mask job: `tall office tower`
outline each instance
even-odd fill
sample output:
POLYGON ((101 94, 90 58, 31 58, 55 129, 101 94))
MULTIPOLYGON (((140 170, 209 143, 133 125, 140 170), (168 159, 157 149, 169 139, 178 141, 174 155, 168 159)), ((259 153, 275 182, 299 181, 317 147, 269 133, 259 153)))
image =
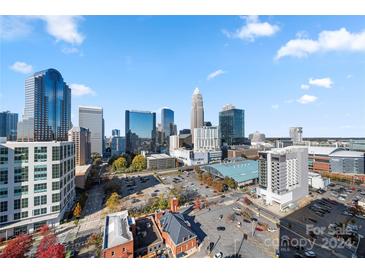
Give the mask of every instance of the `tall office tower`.
POLYGON ((6 142, 0 143, 0 237, 2 239, 23 233, 30 233, 38 229, 44 224, 53 225, 58 225, 64 214, 73 208, 75 193, 75 183, 74 174, 75 170, 74 151, 74 143, 65 141, 59 142, 51 141, 49 142, 6 142))
POLYGON ((203 98, 198 88, 196 88, 193 93, 192 98, 191 118, 191 132, 193 136, 193 143, 194 141, 194 129, 203 127, 204 123, 204 115, 203 98))
POLYGON ((301 143, 303 140, 302 136, 303 130, 303 128, 301 127, 290 127, 289 132, 290 137, 293 143, 301 143))
POLYGON ((104 127, 103 110, 101 107, 85 106, 79 106, 79 126, 84 128, 88 128, 91 134, 90 140, 91 142, 91 153, 98 153, 103 156, 104 132, 104 127))
POLYGON ((171 135, 169 138, 169 150, 170 152, 175 150, 179 148, 180 147, 179 144, 179 136, 177 135, 171 135))
POLYGON ((75 146, 75 155, 76 165, 79 166, 87 164, 90 161, 91 157, 91 144, 90 137, 91 135, 89 129, 81 127, 73 127, 68 133, 68 141, 70 141, 74 142, 75 146))
POLYGON ((117 156, 123 154, 125 151, 125 137, 123 136, 113 136, 111 139, 110 150, 111 148, 111 155, 113 156, 117 156))
POLYGON ((118 129, 113 129, 112 132, 112 137, 116 136, 120 136, 120 130, 118 129))
POLYGON ((218 127, 205 127, 205 126, 201 128, 195 128, 194 131, 194 150, 196 151, 200 151, 204 150, 211 151, 220 150, 219 138, 219 134, 218 127))
POLYGON ((156 148, 156 113, 147 111, 133 111, 125 110, 125 122, 126 144, 126 152, 129 153, 151 152, 155 152, 156 148))
POLYGON ((308 195, 308 149, 300 147, 288 147, 284 148, 279 148, 269 151, 259 152, 259 186, 257 189, 257 194, 265 199, 267 204, 272 204, 273 201, 279 203, 282 209, 308 195))
POLYGON ((164 138, 168 140, 169 138, 169 136, 176 134, 174 131, 174 111, 170 109, 166 108, 162 108, 161 111, 161 124, 163 129, 164 137, 164 138))
POLYGON ((48 69, 35 73, 25 80, 25 106, 22 121, 18 123, 18 134, 17 139, 20 141, 50 141, 55 140, 60 141, 64 141, 68 139, 68 131, 71 127, 71 90, 64 81, 61 74, 56 69, 48 69))
POLYGON ((5 112, 0 112, 0 137, 6 137, 8 141, 15 141, 17 138, 17 130, 18 118, 18 114, 16 113, 12 113, 8 111, 3 111, 5 112))
POLYGON ((233 105, 225 105, 222 110, 219 114, 219 119, 220 137, 223 144, 232 145, 236 145, 243 144, 245 139, 245 123, 244 110, 235 108, 233 105))

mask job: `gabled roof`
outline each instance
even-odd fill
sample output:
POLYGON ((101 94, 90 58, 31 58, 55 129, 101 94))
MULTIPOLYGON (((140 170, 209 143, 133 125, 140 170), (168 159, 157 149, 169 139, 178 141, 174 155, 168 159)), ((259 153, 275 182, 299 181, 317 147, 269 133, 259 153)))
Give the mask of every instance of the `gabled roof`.
POLYGON ((171 239, 175 244, 176 245, 178 245, 192 238, 196 237, 196 235, 190 228, 186 219, 185 218, 183 214, 179 213, 166 212, 161 218, 160 220, 162 228, 162 230, 168 233, 171 239))
POLYGON ((128 216, 128 210, 119 212, 107 215, 105 221, 105 225, 103 241, 103 249, 109 248, 123 244, 133 240, 133 235, 130 229, 130 224, 134 223, 134 219, 128 216))

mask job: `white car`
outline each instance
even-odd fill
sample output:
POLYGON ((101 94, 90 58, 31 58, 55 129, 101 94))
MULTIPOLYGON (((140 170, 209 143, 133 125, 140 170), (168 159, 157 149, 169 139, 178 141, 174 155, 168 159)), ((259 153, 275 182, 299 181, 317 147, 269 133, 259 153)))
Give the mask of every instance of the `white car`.
POLYGON ((276 228, 272 227, 268 227, 268 232, 275 232, 278 230, 276 228))
POLYGON ((217 258, 223 258, 223 253, 221 252, 217 252, 219 253, 216 253, 214 257, 217 258))
POLYGON ((304 255, 309 258, 313 258, 316 257, 316 253, 314 251, 310 250, 305 250, 304 255))

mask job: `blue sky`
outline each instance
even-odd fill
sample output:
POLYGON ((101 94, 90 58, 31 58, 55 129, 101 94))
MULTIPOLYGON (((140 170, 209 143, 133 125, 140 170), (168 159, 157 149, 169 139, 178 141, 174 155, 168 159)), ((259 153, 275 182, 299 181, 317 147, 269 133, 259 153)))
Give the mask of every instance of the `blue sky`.
POLYGON ((103 107, 107 136, 111 135, 111 128, 118 128, 124 134, 124 113, 125 109, 156 111, 163 107, 171 107, 175 112, 175 121, 179 129, 190 127, 191 96, 195 87, 199 88, 203 96, 206 120, 217 125, 219 112, 224 104, 231 103, 246 110, 246 134, 257 130, 269 136, 288 136, 289 126, 303 126, 305 137, 328 136, 365 137, 365 18, 344 16, 271 16, 249 17, 227 16, 109 16, 60 17, 1 17, 0 72, 0 110, 8 110, 22 114, 24 105, 24 79, 33 72, 52 67, 59 70, 73 91, 72 106, 72 118, 74 125, 78 124, 78 105, 94 105, 103 107))

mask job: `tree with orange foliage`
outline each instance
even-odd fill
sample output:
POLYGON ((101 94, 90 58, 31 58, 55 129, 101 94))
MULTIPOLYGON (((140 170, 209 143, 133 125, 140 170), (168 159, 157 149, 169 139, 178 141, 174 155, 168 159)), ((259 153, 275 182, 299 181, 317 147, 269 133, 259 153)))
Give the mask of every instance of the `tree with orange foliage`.
POLYGON ((64 258, 65 254, 65 248, 62 244, 58 243, 55 234, 51 233, 43 237, 38 247, 36 255, 37 258, 64 258))

